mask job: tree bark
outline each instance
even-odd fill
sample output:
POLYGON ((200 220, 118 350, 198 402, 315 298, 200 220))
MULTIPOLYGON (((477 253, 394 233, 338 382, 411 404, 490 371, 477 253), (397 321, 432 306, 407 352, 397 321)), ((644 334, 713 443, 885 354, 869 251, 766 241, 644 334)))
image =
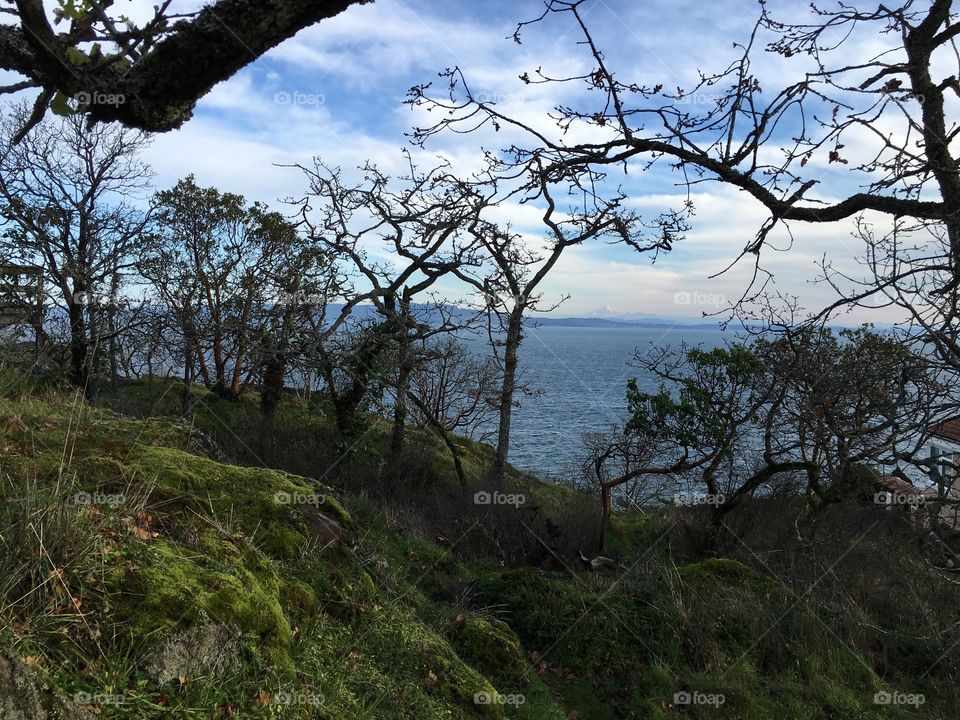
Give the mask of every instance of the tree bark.
POLYGON ((183 386, 181 398, 181 407, 180 411, 183 418, 189 418, 192 412, 193 400, 193 392, 192 388, 194 375, 194 365, 193 350, 192 327, 188 325, 184 330, 184 340, 183 349, 184 355, 183 386))
POLYGON ((406 436, 406 422, 408 414, 407 397, 410 387, 410 380, 414 369, 415 361, 410 333, 409 298, 404 298, 401 303, 398 374, 391 441, 390 447, 393 452, 398 452, 404 448, 406 436))
POLYGON ((511 312, 509 317, 503 364, 503 378, 500 396, 500 411, 497 448, 493 476, 496 490, 502 490, 507 465, 509 460, 509 452, 513 405, 516 386, 516 377, 518 365, 518 351, 522 336, 522 309, 520 305, 511 312))
MULTIPOLYGON (((89 350, 84 305, 73 300, 68 305, 68 310, 70 325, 70 371, 69 378, 72 385, 87 394, 89 390, 89 382, 88 359, 89 350)), ((82 297, 85 290, 80 289, 74 297, 82 297)))
POLYGON ((261 402, 260 406, 261 414, 266 418, 273 418, 282 396, 284 383, 284 377, 286 373, 286 353, 280 348, 270 350, 267 356, 264 372, 263 386, 261 390, 261 402))

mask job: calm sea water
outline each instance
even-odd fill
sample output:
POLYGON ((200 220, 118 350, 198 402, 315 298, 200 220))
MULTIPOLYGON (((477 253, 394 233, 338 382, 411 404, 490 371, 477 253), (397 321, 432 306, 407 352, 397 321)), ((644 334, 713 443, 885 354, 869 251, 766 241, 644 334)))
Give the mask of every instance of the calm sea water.
POLYGON ((514 413, 511 443, 511 462, 517 467, 549 476, 566 474, 584 453, 582 439, 583 433, 606 430, 626 417, 626 383, 631 378, 636 378, 642 390, 655 390, 659 383, 631 363, 637 352, 646 353, 653 347, 669 346, 677 349, 682 344, 715 347, 733 339, 732 334, 717 330, 676 326, 670 329, 648 328, 606 328, 542 327, 528 330, 520 350, 523 380, 538 396, 520 398, 521 406, 514 413))

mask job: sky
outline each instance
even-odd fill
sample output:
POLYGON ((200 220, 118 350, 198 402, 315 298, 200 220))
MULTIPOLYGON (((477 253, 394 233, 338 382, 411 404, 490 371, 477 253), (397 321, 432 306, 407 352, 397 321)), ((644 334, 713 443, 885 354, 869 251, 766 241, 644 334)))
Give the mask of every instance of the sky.
MULTIPOLYGON (((281 209, 283 199, 302 197, 307 183, 298 170, 283 166, 318 158, 351 174, 369 159, 390 174, 403 171, 403 149, 412 147, 407 133, 427 117, 404 103, 409 87, 435 80, 444 67, 461 67, 475 91, 496 102, 502 110, 545 126, 549 110, 560 102, 577 102, 570 86, 525 84, 518 76, 541 67, 555 74, 583 72, 591 67, 571 22, 555 20, 526 29, 521 46, 510 39, 518 21, 534 18, 544 9, 541 0, 488 0, 478 3, 443 0, 375 0, 299 33, 221 84, 199 102, 193 118, 181 129, 156 137, 146 155, 160 189, 193 172, 200 184, 238 193, 281 209)), ((630 314, 694 317, 720 310, 747 289, 754 266, 745 262, 717 277, 752 239, 766 216, 759 204, 729 187, 714 184, 695 186, 693 228, 671 252, 653 259, 627 248, 590 244, 568 250, 543 286, 546 302, 570 296, 553 315, 630 314)), ((734 57, 733 42, 746 40, 759 11, 755 0, 686 1, 586 0, 584 13, 617 74, 648 85, 688 86, 696 80, 698 68, 720 69, 734 57)), ((859 272, 853 259, 864 252, 849 222, 826 225, 792 225, 793 239, 776 234, 762 261, 780 292, 799 296, 802 304, 814 310, 836 298, 828 287, 815 281, 824 255, 855 274, 859 272)), ((621 178, 630 206, 654 214, 686 200, 686 190, 665 166, 644 172, 638 164, 621 178)), ((481 133, 439 136, 412 152, 425 166, 441 155, 463 170, 478 166, 482 147, 504 147, 510 136, 481 133)), ((535 239, 539 232, 537 214, 518 206, 500 208, 501 218, 535 239)), ((758 73, 776 85, 785 71, 780 58, 764 55, 758 73)), ((819 157, 827 193, 849 191, 824 159, 819 157)), ((153 4, 139 0, 119 0, 113 10, 139 17, 153 4)), ((771 4, 793 13, 802 3, 772 0, 771 4)), ((885 316, 859 313, 847 321, 886 320, 885 316)), ((181 0, 178 10, 198 4, 181 0)))

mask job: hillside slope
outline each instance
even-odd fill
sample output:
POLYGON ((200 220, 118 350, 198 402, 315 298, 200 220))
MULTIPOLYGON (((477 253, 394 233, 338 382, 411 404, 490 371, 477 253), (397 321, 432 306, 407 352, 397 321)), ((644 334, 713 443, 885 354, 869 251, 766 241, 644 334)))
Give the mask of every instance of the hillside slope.
POLYGON ((735 561, 718 559, 678 566, 669 561, 652 527, 638 527, 629 540, 637 554, 623 572, 605 574, 506 566, 460 556, 455 543, 438 544, 409 533, 384 506, 356 497, 348 509, 319 482, 275 470, 228 465, 205 456, 206 441, 185 425, 162 419, 136 420, 89 406, 67 393, 7 391, 0 399, 0 628, 0 719, 38 717, 40 702, 17 715, 16 673, 66 699, 68 709, 42 711, 52 717, 151 718, 315 718, 324 720, 469 718, 608 719, 636 717, 824 718, 949 717, 939 706, 877 705, 873 695, 890 689, 853 650, 837 646, 828 627, 783 586, 735 561))

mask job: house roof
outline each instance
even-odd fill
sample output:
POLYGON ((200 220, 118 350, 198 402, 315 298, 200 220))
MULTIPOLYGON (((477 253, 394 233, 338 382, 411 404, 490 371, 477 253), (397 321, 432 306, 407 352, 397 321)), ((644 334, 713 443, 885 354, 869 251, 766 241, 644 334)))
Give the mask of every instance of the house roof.
MULTIPOLYGON (((936 485, 931 485, 920 492, 921 495, 929 499, 937 499, 941 497, 940 491, 936 485)), ((954 487, 949 487, 942 496, 944 499, 948 499, 954 501, 960 501, 960 490, 954 487)))
POLYGON ((884 488, 892 492, 907 496, 919 496, 922 494, 920 490, 914 486, 900 478, 893 476, 885 476, 878 478, 877 483, 884 488))
POLYGON ((943 421, 937 425, 931 426, 930 431, 934 436, 951 441, 951 442, 960 443, 960 416, 943 421))

